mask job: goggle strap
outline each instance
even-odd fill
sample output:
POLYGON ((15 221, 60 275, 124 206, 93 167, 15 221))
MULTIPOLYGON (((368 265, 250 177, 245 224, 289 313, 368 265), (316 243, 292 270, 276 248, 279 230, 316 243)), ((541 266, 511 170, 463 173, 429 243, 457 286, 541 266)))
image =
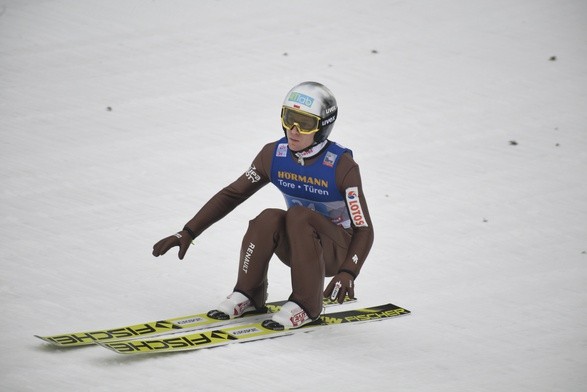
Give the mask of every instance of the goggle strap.
POLYGON ((319 128, 320 130, 326 126, 332 123, 336 120, 337 116, 337 109, 336 109, 328 116, 320 120, 319 124, 319 128))

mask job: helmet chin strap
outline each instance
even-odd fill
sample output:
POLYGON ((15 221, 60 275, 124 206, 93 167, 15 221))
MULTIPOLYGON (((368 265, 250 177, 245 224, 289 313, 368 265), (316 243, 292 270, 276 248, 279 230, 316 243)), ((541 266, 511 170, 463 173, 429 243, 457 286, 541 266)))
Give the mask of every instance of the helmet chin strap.
POLYGON ((328 140, 325 140, 319 143, 315 143, 308 147, 299 151, 294 151, 290 149, 290 150, 298 159, 298 163, 303 166, 305 164, 304 159, 308 159, 313 157, 319 154, 325 148, 328 143, 328 140))

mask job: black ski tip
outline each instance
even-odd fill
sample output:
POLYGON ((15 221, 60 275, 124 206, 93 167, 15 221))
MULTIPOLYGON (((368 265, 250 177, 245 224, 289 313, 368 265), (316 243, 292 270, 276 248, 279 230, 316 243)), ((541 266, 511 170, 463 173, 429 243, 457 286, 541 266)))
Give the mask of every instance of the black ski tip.
POLYGON ((267 319, 269 320, 265 320, 262 322, 262 326, 267 329, 277 331, 282 331, 286 328, 281 324, 276 322, 271 319, 267 319))
POLYGON ((218 320, 228 320, 231 318, 227 314, 218 310, 212 310, 207 313, 208 318, 209 317, 218 320))

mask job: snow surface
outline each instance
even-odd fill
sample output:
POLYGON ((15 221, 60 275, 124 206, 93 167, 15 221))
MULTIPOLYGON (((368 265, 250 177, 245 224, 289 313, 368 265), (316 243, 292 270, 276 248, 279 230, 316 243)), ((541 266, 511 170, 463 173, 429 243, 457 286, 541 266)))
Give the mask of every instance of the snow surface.
MULTIPOLYGON (((113 391, 162 390, 309 391, 585 391, 587 362, 587 3, 583 0, 517 0, 275 1, 1 0, 0 5, 0 154, 1 322, 0 389, 4 391, 113 391), (95 347, 67 350, 53 349, 32 336, 110 327, 203 311, 218 303, 234 286, 240 241, 248 221, 268 206, 283 206, 282 197, 268 186, 200 237, 181 263, 173 253, 157 259, 150 255, 153 242, 179 229, 212 194, 244 172, 261 146, 282 136, 278 115, 283 96, 292 85, 305 80, 319 80, 335 91, 341 110, 332 138, 352 148, 361 167, 377 240, 356 286, 360 307, 392 302, 412 310, 412 316, 377 323, 332 328, 274 340, 181 354, 129 358, 95 347)), ((285 299, 290 291, 289 270, 276 260, 270 270, 270 300, 285 299)))

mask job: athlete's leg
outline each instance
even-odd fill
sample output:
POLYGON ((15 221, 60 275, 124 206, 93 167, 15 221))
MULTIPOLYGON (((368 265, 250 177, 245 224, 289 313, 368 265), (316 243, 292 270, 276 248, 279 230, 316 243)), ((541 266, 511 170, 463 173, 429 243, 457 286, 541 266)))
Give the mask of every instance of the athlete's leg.
POLYGON ((318 317, 322 310, 322 301, 325 276, 334 274, 343 262, 352 236, 341 227, 336 225, 319 213, 304 207, 297 206, 288 209, 285 219, 285 229, 290 249, 289 256, 289 264, 291 268, 292 290, 291 300, 297 303, 313 318, 318 317))
POLYGON ((268 266, 271 258, 276 249, 277 245, 284 237, 286 211, 278 209, 267 209, 262 212, 254 219, 249 222, 248 229, 243 238, 241 249, 238 276, 236 285, 234 290, 242 293, 251 299, 257 308, 264 306, 267 298, 267 278, 268 266))

